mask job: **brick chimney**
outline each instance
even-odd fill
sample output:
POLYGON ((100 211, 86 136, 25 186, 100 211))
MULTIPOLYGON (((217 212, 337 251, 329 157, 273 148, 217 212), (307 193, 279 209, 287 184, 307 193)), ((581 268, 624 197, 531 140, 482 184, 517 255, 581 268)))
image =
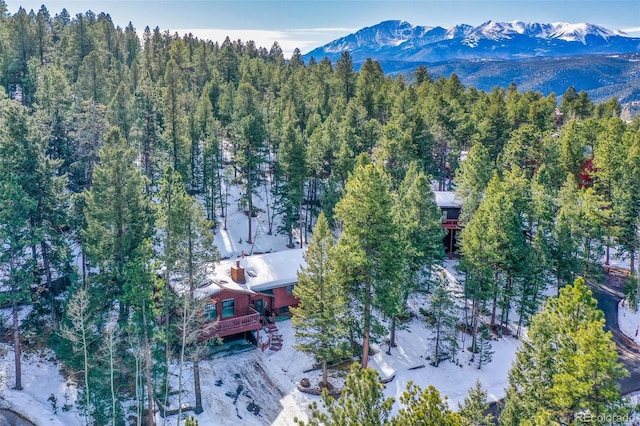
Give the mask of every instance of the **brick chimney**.
POLYGON ((231 279, 235 282, 241 284, 247 283, 246 282, 244 268, 243 269, 240 265, 240 260, 236 260, 236 265, 231 268, 231 279))

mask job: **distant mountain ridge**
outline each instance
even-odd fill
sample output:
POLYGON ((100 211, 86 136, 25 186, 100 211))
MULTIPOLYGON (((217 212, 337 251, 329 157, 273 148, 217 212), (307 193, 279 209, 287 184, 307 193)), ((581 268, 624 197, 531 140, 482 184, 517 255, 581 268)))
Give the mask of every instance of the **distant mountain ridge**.
POLYGON ((561 96, 570 85, 579 91, 586 90, 596 103, 614 96, 633 110, 632 116, 640 112, 640 38, 627 36, 624 32, 589 23, 574 24, 565 22, 543 23, 517 21, 505 22, 488 21, 476 27, 462 24, 448 28, 423 26, 415 26, 405 21, 385 21, 365 28, 312 50, 303 56, 307 62, 312 56, 318 61, 326 57, 335 62, 345 50, 349 52, 357 70, 368 57, 378 61, 387 74, 411 74, 418 65, 426 65, 434 77, 456 73, 464 83, 487 91, 496 86, 506 87, 513 81, 523 90, 539 91, 546 95, 553 92, 561 96))
POLYGON ((434 62, 461 59, 518 59, 534 57, 546 57, 594 54, 616 54, 640 52, 640 38, 630 37, 623 32, 588 23, 574 24, 563 22, 547 24, 521 21, 505 22, 488 21, 477 27, 464 24, 454 26, 446 29, 441 27, 415 26, 405 21, 385 21, 374 26, 365 28, 315 49, 306 54, 304 58, 314 57, 318 60, 327 57, 335 61, 343 51, 349 51, 355 62, 359 62, 369 57, 379 60, 434 62))

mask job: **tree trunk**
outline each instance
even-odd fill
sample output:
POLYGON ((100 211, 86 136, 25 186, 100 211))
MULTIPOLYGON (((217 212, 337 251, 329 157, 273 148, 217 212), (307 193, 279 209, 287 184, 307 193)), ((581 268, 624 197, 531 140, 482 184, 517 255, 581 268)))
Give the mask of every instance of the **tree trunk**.
POLYGON ((497 307, 497 289, 494 293, 494 295, 492 301, 492 312, 490 324, 492 326, 496 325, 495 324, 496 315, 497 307))
POLYGON ((109 354, 110 376, 110 387, 112 403, 112 425, 116 426, 116 397, 115 393, 114 370, 114 353, 113 355, 114 347, 114 335, 113 337, 114 330, 110 330, 108 338, 110 340, 106 343, 109 345, 109 354))
POLYGON ((250 179, 248 176, 247 179, 248 182, 247 187, 248 211, 248 237, 246 242, 249 244, 252 244, 252 215, 253 205, 252 194, 252 190, 249 184, 250 179))
POLYGON ((202 395, 200 378, 199 359, 199 355, 197 346, 196 342, 196 346, 193 363, 194 375, 194 382, 195 404, 195 413, 200 414, 204 411, 202 405, 202 395))
POLYGON ((47 252, 46 244, 43 240, 41 243, 41 253, 45 275, 47 283, 47 293, 51 309, 53 324, 54 329, 57 329, 59 325, 58 317, 56 308, 55 299, 53 292, 53 288, 51 272, 50 267, 49 260, 47 252))
POLYGON ((493 327, 495 325, 496 313, 497 306, 498 288, 498 273, 496 270, 494 273, 494 282, 495 288, 493 296, 492 305, 492 313, 490 325, 493 327))
POLYGON ((179 426, 181 421, 182 411, 182 403, 183 381, 183 376, 185 353, 185 349, 187 338, 187 324, 188 306, 189 296, 183 296, 183 303, 181 339, 181 345, 179 366, 178 381, 178 402, 177 425, 179 426))
POLYGON ((171 293, 170 284, 170 268, 167 266, 165 277, 165 297, 163 310, 164 312, 165 344, 165 361, 164 384, 164 389, 163 404, 166 406, 168 402, 169 392, 169 374, 171 354, 170 341, 171 332, 170 328, 169 309, 169 303, 167 295, 171 293))
POLYGON ((472 354, 471 358, 471 362, 473 362, 475 357, 476 348, 477 342, 478 320, 479 312, 478 305, 479 301, 474 298, 472 304, 472 335, 471 350, 472 354))
POLYGON ((86 255, 83 249, 82 250, 81 256, 82 268, 82 276, 83 288, 87 289, 87 278, 88 276, 86 255))
MULTIPOLYGON (((265 187, 265 191, 266 211, 267 215, 268 235, 272 235, 273 220, 272 215, 270 211, 269 196, 269 186, 265 184, 264 187, 265 187)), ((269 185, 272 186, 272 180, 269 185)))
POLYGON ((304 234, 304 226, 302 212, 302 199, 298 207, 299 226, 300 238, 300 247, 304 247, 303 246, 306 240, 304 234))
POLYGON ((322 367, 323 371, 322 376, 322 386, 325 388, 329 387, 328 386, 328 364, 326 360, 323 360, 322 363, 322 367))
POLYGON ((87 338, 86 320, 83 316, 87 313, 83 311, 82 314, 82 344, 84 360, 84 375, 86 394, 86 412, 87 424, 91 414, 90 390, 89 375, 89 366, 87 338))
POLYGON ((507 284, 505 290, 504 301, 504 305, 503 310, 501 314, 501 326, 508 326, 511 303, 511 293, 513 285, 512 277, 510 275, 507 279, 507 284))
MULTIPOLYGON (((219 165, 218 164, 217 175, 217 183, 218 195, 220 202, 221 212, 221 216, 225 218, 225 208, 223 200, 222 187, 222 178, 221 178, 219 165)), ((212 190, 213 192, 213 187, 212 190)))
POLYGON ((153 403, 154 405, 153 393, 151 369, 152 364, 147 322, 146 313, 146 307, 143 300, 142 310, 144 333, 145 368, 147 392, 147 426, 154 426, 154 416, 153 403))
POLYGON ((362 368, 367 368, 368 364, 369 351, 370 337, 370 332, 367 328, 364 331, 363 345, 362 354, 362 368))
POLYGON ((395 340, 396 338, 396 317, 392 315, 391 321, 390 334, 389 341, 389 345, 387 353, 389 355, 391 355, 391 348, 396 346, 395 340))
POLYGON ((305 240, 309 241, 308 240, 308 236, 307 231, 309 224, 311 213, 311 203, 313 183, 313 180, 308 183, 308 188, 306 200, 306 207, 304 210, 304 225, 303 223, 304 228, 305 240))
POLYGON ((468 321, 468 299, 466 296, 467 293, 465 289, 464 306, 464 330, 461 337, 461 344, 462 350, 464 350, 465 338, 465 337, 467 333, 467 328, 469 324, 468 321))
POLYGON ((366 288, 364 308, 364 324, 363 337, 362 360, 362 368, 367 368, 368 364, 369 351, 370 339, 371 317, 371 284, 367 283, 366 288))
POLYGON ((14 296, 12 300, 13 331, 14 350, 15 358, 15 390, 22 390, 21 377, 21 357, 20 334, 19 330, 18 309, 17 301, 15 295, 16 291, 14 285, 14 296))
POLYGON ((214 192, 213 185, 213 173, 209 172, 206 159, 203 162, 203 174, 201 191, 205 196, 205 210, 207 215, 207 219, 211 221, 211 214, 213 202, 213 196, 214 192))

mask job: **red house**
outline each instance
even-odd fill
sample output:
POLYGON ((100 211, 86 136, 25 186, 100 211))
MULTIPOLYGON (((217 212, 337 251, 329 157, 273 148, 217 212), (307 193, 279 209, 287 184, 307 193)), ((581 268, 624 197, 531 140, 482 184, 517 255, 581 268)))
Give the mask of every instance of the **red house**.
POLYGON ((457 234, 461 229, 459 222, 459 217, 462 204, 461 200, 455 195, 455 192, 447 191, 434 191, 435 199, 437 205, 440 209, 442 213, 442 228, 447 232, 443 239, 443 243, 445 247, 445 251, 451 258, 458 248, 457 245, 457 234))
POLYGON ((290 306, 297 306, 298 300, 293 294, 293 289, 297 281, 297 271, 306 264, 303 256, 306 249, 294 249, 277 252, 243 257, 235 260, 225 260, 215 265, 215 271, 209 275, 207 282, 196 291, 195 297, 199 299, 206 298, 205 315, 207 322, 203 328, 200 339, 204 340, 216 337, 222 338, 244 334, 251 341, 256 340, 258 331, 262 326, 261 319, 287 314, 290 306), (250 333, 257 333, 253 337, 250 333))

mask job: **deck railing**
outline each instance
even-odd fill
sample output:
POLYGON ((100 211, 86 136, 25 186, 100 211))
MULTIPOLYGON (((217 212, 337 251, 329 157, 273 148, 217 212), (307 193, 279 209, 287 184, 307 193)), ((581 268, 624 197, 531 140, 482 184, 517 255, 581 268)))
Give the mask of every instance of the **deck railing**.
POLYGON ((248 308, 248 315, 239 316, 232 318, 209 323, 205 327, 205 333, 212 336, 217 335, 221 337, 227 335, 233 334, 236 332, 246 331, 254 327, 260 327, 260 314, 252 308, 248 308))
POLYGON ((457 219, 443 219, 442 222, 442 227, 445 229, 453 229, 459 227, 459 220, 457 219))

